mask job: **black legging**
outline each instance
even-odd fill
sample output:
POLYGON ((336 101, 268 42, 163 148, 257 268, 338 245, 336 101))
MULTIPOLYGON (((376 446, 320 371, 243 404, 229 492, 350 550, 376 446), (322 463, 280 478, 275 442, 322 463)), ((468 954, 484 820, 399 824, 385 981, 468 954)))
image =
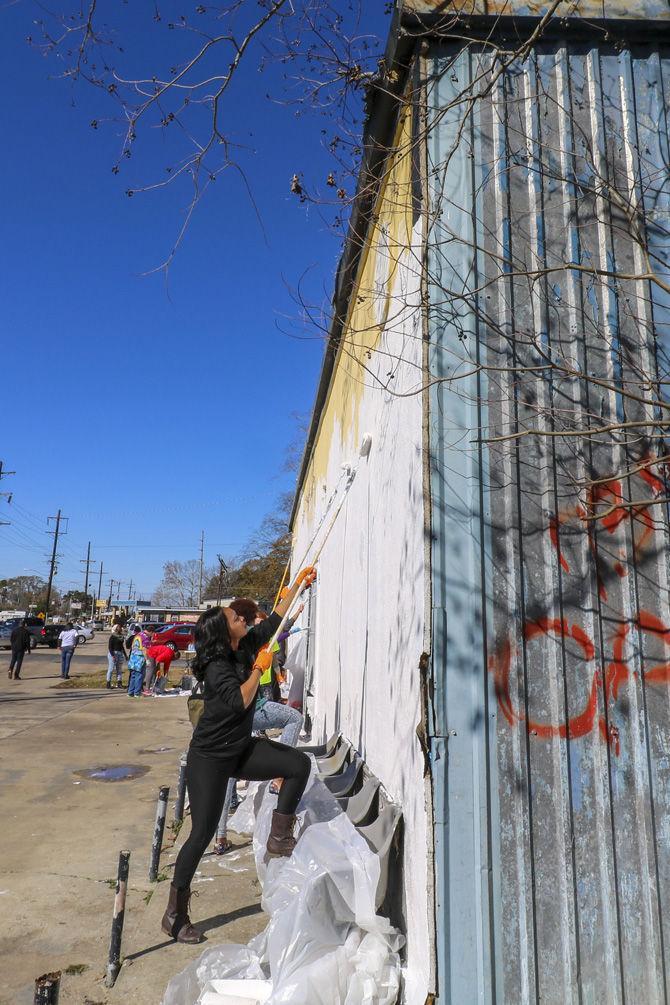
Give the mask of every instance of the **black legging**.
POLYGON ((175 865, 173 883, 179 890, 189 887, 201 858, 214 835, 221 815, 229 777, 252 781, 260 781, 280 777, 284 779, 278 799, 277 811, 286 814, 294 814, 309 778, 310 761, 307 755, 287 745, 262 738, 251 738, 248 745, 237 760, 224 760, 208 757, 190 749, 187 758, 187 780, 191 817, 191 833, 179 852, 175 865))
POLYGON ((11 660, 9 668, 9 671, 13 672, 19 677, 25 652, 24 650, 18 651, 12 650, 11 660))

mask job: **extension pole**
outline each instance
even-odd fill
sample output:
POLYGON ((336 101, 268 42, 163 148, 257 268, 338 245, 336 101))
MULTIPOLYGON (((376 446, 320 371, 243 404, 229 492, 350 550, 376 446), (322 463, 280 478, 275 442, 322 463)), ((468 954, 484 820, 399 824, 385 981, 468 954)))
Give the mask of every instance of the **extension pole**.
POLYGON ((154 828, 149 875, 149 882, 156 882, 157 880, 162 843, 167 810, 169 790, 169 786, 162 786, 159 791, 157 809, 154 828))
POLYGON ((51 972, 36 978, 34 992, 34 1005, 58 1005, 60 985, 61 971, 51 972))
MULTIPOLYGON (((335 525, 338 516, 343 506, 346 499, 348 490, 353 482, 356 472, 356 467, 348 471, 345 491, 334 513, 324 536, 315 554, 311 560, 310 565, 315 565, 319 558, 335 525)), ((291 606, 282 619, 273 636, 264 648, 271 650, 276 643, 279 636, 282 632, 286 623, 289 619, 291 610, 299 599, 306 588, 303 582, 300 587, 293 600, 291 606)), ((302 568, 305 564, 306 555, 304 560, 300 563, 299 568, 302 568)), ((310 545, 310 550, 316 539, 316 534, 310 545)))
POLYGON ((186 791, 186 764, 187 756, 185 753, 180 756, 177 795, 174 808, 174 822, 179 823, 183 822, 186 791))
POLYGON ((125 910, 125 906, 129 869, 130 851, 121 851, 119 855, 118 871, 112 923, 108 964, 106 969, 105 984, 108 988, 113 987, 119 973, 121 964, 121 945, 125 910))

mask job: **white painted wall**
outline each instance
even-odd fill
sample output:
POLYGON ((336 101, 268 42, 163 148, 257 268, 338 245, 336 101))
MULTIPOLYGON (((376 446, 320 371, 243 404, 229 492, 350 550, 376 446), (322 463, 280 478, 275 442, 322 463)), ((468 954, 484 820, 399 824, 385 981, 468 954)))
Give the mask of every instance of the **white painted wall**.
MULTIPOLYGON (((326 472, 310 486, 306 483, 294 525, 293 562, 299 563, 339 479, 343 462, 358 464, 357 474, 318 564, 315 629, 315 695, 313 709, 315 742, 340 729, 354 744, 394 801, 402 807, 405 827, 405 908, 408 938, 406 1002, 423 1005, 429 986, 431 952, 430 948, 428 850, 431 841, 424 797, 423 758, 415 732, 420 716, 418 661, 424 647, 424 527, 421 442, 422 396, 396 397, 375 386, 365 387, 358 404, 357 421, 344 431, 337 420, 330 426, 326 472), (372 448, 366 460, 357 456, 364 433, 372 434, 372 448)), ((422 349, 418 278, 413 264, 420 253, 420 226, 412 234, 413 251, 405 251, 394 280, 394 301, 401 296, 405 307, 399 320, 397 310, 366 365, 383 376, 391 369, 389 354, 401 357, 392 386, 399 392, 417 388, 421 381, 422 349)), ((374 383, 360 371, 351 377, 374 383)))

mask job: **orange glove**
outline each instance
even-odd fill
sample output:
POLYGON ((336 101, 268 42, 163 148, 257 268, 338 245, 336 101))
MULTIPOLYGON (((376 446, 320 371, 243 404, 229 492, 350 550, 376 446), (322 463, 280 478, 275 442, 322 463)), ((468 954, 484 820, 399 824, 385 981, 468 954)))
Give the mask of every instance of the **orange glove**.
POLYGON ((281 600, 285 599, 288 594, 290 590, 290 587, 286 586, 280 591, 279 598, 281 600))
POLYGON ((265 645, 257 654, 254 664, 254 669, 259 670, 264 673, 272 667, 273 655, 265 645))
POLYGON ((316 568, 312 566, 308 566, 301 570, 296 577, 295 584, 301 586, 304 582, 305 588, 309 586, 316 580, 316 568))

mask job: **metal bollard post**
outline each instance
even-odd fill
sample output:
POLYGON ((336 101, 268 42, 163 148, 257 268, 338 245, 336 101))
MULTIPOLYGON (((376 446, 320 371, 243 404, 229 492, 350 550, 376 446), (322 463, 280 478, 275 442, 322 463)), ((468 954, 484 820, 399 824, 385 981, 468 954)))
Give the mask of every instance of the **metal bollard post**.
POLYGON ((61 973, 60 971, 45 974, 37 978, 35 982, 34 997, 34 1005, 58 1005, 61 973))
POLYGON ((180 756, 177 795, 174 808, 174 822, 179 823, 183 821, 186 790, 186 764, 187 756, 185 753, 180 756))
POLYGON ((113 987, 120 970, 121 946, 125 909, 125 905, 129 870, 130 851, 120 851, 119 858, 117 881, 111 930, 109 956, 104 984, 109 988, 113 987))
POLYGON ((157 880, 164 828, 167 812, 167 807, 169 791, 169 787, 164 786, 160 788, 155 822, 149 873, 149 881, 154 882, 157 880))

